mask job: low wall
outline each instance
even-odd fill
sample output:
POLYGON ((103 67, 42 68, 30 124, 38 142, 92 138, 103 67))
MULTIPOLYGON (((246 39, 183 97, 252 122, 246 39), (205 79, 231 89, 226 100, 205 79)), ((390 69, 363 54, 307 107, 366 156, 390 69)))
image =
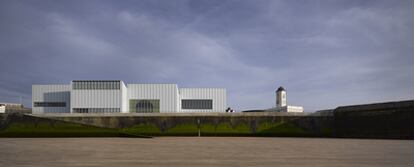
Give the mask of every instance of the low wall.
POLYGON ((367 138, 383 138, 406 139, 414 139, 414 100, 410 101, 406 101, 382 103, 348 106, 339 107, 334 110, 334 128, 333 135, 337 137, 367 138))
POLYGON ((152 114, 148 113, 122 114, 50 114, 35 115, 9 114, 0 114, 0 136, 14 135, 23 136, 33 133, 42 136, 52 135, 59 136, 61 131, 67 135, 84 135, 101 134, 101 136, 116 136, 120 134, 134 136, 140 135, 155 136, 196 136, 200 134, 202 136, 270 136, 313 137, 368 138, 409 139, 414 139, 414 100, 412 101, 406 101, 383 103, 349 106, 341 106, 333 110, 327 110, 322 112, 310 113, 289 113, 267 112, 232 113, 160 113, 152 114), (83 133, 77 134, 78 131, 83 133))
POLYGON ((215 113, 167 113, 163 114, 113 114, 109 115, 89 114, 66 115, 56 114, 41 115, 47 118, 96 126, 100 127, 120 129, 122 132, 141 135, 162 136, 166 135, 183 136, 195 136, 200 134, 202 136, 306 136, 331 137, 332 131, 332 117, 329 115, 325 115, 306 113, 215 113))

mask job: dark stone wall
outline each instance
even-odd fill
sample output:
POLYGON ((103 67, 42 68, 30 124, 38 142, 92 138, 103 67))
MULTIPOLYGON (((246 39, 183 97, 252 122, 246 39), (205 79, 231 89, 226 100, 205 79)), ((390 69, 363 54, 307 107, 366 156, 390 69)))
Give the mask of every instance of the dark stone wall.
POLYGON ((403 139, 414 139, 414 101, 402 101, 398 102, 394 102, 360 105, 339 107, 334 110, 334 136, 339 137, 366 138, 380 138, 403 139))

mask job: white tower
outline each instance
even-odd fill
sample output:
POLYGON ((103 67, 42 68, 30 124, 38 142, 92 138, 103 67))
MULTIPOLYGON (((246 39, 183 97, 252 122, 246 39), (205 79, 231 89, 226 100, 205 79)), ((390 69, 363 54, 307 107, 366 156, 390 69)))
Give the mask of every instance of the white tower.
POLYGON ((286 92, 284 88, 283 87, 279 87, 276 92, 276 107, 283 107, 287 106, 287 101, 286 92))

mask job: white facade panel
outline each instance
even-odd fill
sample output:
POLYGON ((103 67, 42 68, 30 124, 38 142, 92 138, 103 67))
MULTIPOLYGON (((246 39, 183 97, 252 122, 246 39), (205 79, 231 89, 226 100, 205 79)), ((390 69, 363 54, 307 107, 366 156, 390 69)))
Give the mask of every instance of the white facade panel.
POLYGON ((120 108, 121 110, 121 91, 119 90, 72 90, 71 93, 71 101, 72 103, 71 106, 73 112, 73 108, 120 108))
POLYGON ((227 106, 226 101, 226 90, 221 88, 180 88, 179 90, 180 102, 180 111, 183 112, 225 112, 227 106), (210 98, 213 102, 212 109, 182 109, 182 100, 195 100, 199 99, 210 100, 210 98))
POLYGON ((281 107, 276 107, 268 109, 267 110, 267 111, 274 112, 304 112, 304 108, 299 106, 283 106, 281 107))
MULTIPOLYGON (((123 107, 122 102, 122 91, 126 89, 121 80, 120 82, 119 89, 107 89, 109 88, 104 89, 100 81, 85 81, 83 84, 83 81, 80 81, 81 85, 86 84, 83 86, 91 86, 93 83, 96 86, 101 86, 101 88, 92 89, 86 88, 79 89, 75 89, 72 81, 72 88, 70 97, 71 99, 71 113, 75 112, 74 109, 98 109, 97 113, 98 112, 104 112, 107 109, 117 109, 122 112, 123 107), (98 110, 102 109, 101 111, 98 110)), ((102 81, 108 83, 114 82, 115 83, 120 81, 102 81)), ((126 110, 123 111, 126 112, 126 110)))
POLYGON ((70 85, 32 85, 32 113, 36 114, 49 113, 69 113, 70 111, 70 91, 71 89, 70 85), (50 103, 63 102, 65 103, 65 107, 38 107, 34 104, 36 103, 50 103))
POLYGON ((297 106, 287 106, 287 112, 304 112, 304 111, 303 107, 297 106))
POLYGON ((177 112, 178 107, 177 106, 178 89, 176 84, 129 84, 127 85, 128 93, 128 109, 129 107, 129 101, 132 100, 159 100, 160 106, 159 111, 162 112, 177 112))
POLYGON ((121 104, 122 102, 121 107, 121 113, 127 113, 129 112, 128 103, 129 99, 128 101, 128 91, 126 86, 122 81, 121 84, 121 104))

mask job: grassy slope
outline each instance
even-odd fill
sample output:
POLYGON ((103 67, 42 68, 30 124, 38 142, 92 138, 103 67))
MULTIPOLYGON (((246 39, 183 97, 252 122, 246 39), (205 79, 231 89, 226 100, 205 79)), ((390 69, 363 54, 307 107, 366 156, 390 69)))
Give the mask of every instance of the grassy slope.
MULTIPOLYGON (((128 137, 145 135, 148 136, 197 136, 199 128, 196 123, 179 124, 170 128, 166 128, 163 132, 159 127, 154 124, 139 124, 132 127, 116 129, 103 128, 67 122, 47 119, 43 119, 27 116, 16 116, 7 118, 9 121, 4 122, 4 117, 2 117, 3 123, 0 119, 1 126, 0 129, 0 137, 113 137, 128 136, 128 137)), ((202 136, 322 136, 329 137, 332 131, 328 128, 322 129, 320 133, 310 132, 305 130, 292 123, 287 122, 283 123, 267 122, 263 122, 258 124, 255 130, 251 129, 249 125, 242 123, 233 126, 229 123, 220 123, 216 125, 210 123, 200 124, 200 132, 202 136)))
POLYGON ((32 117, 19 114, 6 115, 2 114, 4 115, 0 115, 0 137, 116 137, 125 136, 132 137, 129 134, 121 133, 116 129, 103 128, 61 121, 32 117))
POLYGON ((54 124, 53 126, 47 123, 41 123, 36 126, 34 124, 22 123, 13 123, 9 124, 7 128, 0 130, 0 137, 114 137, 119 136, 118 130, 112 129, 100 128, 89 126, 82 125, 78 124, 66 123, 59 122, 54 124))
MULTIPOLYGON (((234 127, 230 126, 230 124, 225 123, 221 123, 216 126, 209 124, 202 124, 200 127, 200 132, 202 136, 329 136, 330 132, 329 128, 322 129, 320 133, 315 134, 315 133, 308 132, 303 129, 298 127, 291 123, 263 123, 258 126, 255 133, 251 131, 250 127, 245 124, 240 124, 234 127)), ((165 136, 194 136, 198 135, 198 126, 195 124, 181 124, 166 130, 163 133, 157 126, 150 124, 148 125, 142 124, 128 128, 124 128, 120 130, 126 133, 140 135, 165 136)))

